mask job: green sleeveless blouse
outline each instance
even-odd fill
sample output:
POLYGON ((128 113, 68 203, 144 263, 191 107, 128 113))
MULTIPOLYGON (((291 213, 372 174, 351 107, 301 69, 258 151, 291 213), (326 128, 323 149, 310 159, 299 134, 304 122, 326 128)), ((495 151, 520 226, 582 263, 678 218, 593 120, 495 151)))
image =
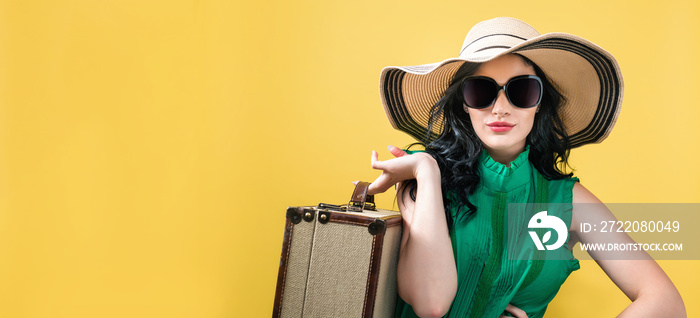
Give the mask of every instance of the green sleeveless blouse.
MULTIPOLYGON (((558 216, 570 229, 573 185, 579 179, 547 180, 528 161, 529 146, 508 166, 494 161, 485 150, 480 159, 480 185, 469 200, 478 207, 475 214, 466 219, 455 217, 457 212, 465 206, 455 206, 450 210, 455 220, 451 235, 458 276, 458 289, 451 307, 446 317, 497 317, 503 313, 507 305, 511 304, 525 311, 529 317, 543 317, 548 305, 571 272, 580 268, 578 260, 574 258, 567 244, 555 251, 557 257, 508 259, 508 245, 514 245, 515 238, 508 235, 508 203, 562 203, 563 208, 551 209, 548 214, 558 216)), ((400 299, 397 305, 396 317, 417 317, 410 306, 400 299)))

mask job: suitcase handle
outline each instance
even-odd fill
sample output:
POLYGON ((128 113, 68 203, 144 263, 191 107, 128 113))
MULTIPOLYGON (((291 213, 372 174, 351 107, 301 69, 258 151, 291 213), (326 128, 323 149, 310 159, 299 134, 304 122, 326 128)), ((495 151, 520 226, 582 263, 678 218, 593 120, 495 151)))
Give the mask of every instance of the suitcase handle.
POLYGON ((368 182, 358 181, 356 185, 351 198, 348 204, 348 210, 355 212, 361 212, 365 209, 370 210, 376 210, 374 200, 374 196, 367 194, 370 183, 368 182))

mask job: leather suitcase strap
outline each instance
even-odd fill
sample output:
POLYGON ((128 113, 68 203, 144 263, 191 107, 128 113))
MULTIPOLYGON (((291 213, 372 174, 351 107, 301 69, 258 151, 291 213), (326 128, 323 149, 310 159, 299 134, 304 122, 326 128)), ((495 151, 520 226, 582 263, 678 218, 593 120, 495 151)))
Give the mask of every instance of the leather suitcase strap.
POLYGON ((365 203, 374 203, 374 195, 367 195, 368 190, 370 183, 368 182, 359 181, 357 183, 350 200, 350 205, 354 206, 363 207, 365 206, 365 203))

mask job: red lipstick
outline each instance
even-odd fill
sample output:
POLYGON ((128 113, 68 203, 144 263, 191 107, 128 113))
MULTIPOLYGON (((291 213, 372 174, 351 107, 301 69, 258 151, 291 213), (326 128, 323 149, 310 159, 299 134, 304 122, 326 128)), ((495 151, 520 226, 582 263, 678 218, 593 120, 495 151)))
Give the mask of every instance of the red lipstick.
POLYGON ((492 131, 497 132, 505 132, 511 130, 515 125, 510 123, 504 122, 491 122, 493 123, 488 123, 487 125, 492 131))

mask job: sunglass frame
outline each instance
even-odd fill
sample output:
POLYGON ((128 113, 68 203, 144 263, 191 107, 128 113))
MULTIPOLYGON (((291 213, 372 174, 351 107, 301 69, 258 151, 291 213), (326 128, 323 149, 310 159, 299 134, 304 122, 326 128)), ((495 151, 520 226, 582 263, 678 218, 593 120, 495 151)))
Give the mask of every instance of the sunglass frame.
POLYGON ((539 105, 542 100, 544 87, 542 81, 538 76, 534 75, 519 75, 521 76, 516 76, 508 80, 505 85, 500 85, 492 78, 485 76, 470 76, 463 79, 460 85, 460 96, 464 104, 471 108, 478 109, 483 109, 491 107, 495 103, 498 98, 500 91, 503 90, 510 104, 515 107, 525 109, 535 107, 539 105), (488 105, 479 107, 475 107, 470 105, 466 102, 465 93, 465 85, 468 80, 472 80, 474 79, 483 79, 488 81, 494 84, 498 88, 494 97, 492 101, 488 105), (516 105, 512 102, 508 89, 508 86, 514 81, 522 79, 535 79, 539 84, 539 95, 537 101, 534 105, 524 107, 516 105))

